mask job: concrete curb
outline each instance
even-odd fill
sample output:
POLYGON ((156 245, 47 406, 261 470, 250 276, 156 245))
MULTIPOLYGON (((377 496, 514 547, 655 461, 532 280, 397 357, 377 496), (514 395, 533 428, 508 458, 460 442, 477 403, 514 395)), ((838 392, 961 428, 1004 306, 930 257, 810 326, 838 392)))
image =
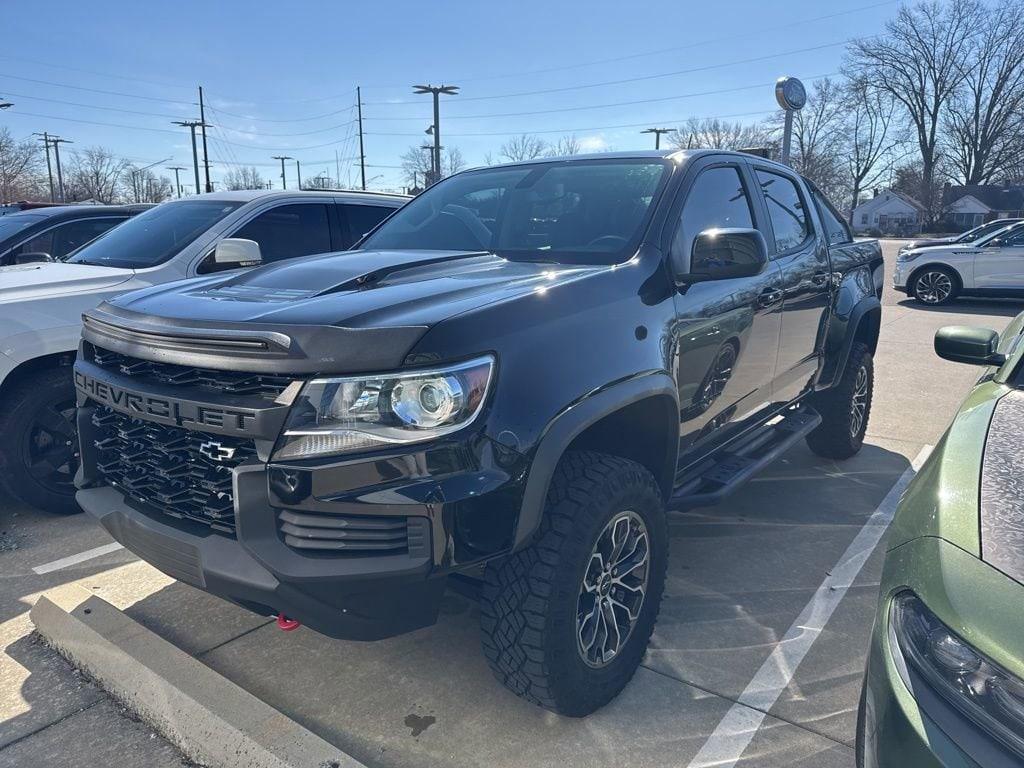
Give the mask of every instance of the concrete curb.
POLYGON ((138 623, 79 584, 67 584, 44 593, 29 612, 38 631, 65 657, 92 676, 109 692, 181 750, 191 760, 218 768, 366 768, 355 760, 138 623))

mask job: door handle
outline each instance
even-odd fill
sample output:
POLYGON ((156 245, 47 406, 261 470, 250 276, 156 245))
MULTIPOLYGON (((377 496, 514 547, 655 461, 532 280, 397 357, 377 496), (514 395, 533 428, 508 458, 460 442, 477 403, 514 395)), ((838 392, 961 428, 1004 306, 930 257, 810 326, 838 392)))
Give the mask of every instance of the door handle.
POLYGON ((783 291, 776 288, 765 288, 758 297, 757 303, 759 308, 769 308, 781 302, 783 298, 783 291))
POLYGON ((819 271, 814 273, 811 278, 811 283, 816 287, 822 287, 827 285, 832 281, 832 276, 830 272, 819 271))

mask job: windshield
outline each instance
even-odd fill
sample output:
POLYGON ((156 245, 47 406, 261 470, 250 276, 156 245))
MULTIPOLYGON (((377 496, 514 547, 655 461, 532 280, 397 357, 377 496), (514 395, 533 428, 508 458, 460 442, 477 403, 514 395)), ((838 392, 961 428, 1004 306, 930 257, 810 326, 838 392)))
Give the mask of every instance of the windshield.
POLYGON ((90 264, 133 269, 140 269, 161 264, 174 256, 208 229, 242 204, 236 201, 188 200, 160 205, 136 216, 109 231, 103 236, 77 250, 66 260, 70 263, 90 264))
POLYGON ((28 227, 41 221, 47 217, 36 214, 16 213, 0 217, 0 241, 3 241, 16 235, 28 227))
POLYGON ((363 249, 491 251, 511 260, 574 263, 617 263, 630 258, 637 248, 652 206, 671 164, 663 160, 606 159, 542 163, 465 172, 437 184, 395 213, 359 245, 363 249))
POLYGON ((967 243, 979 241, 983 237, 993 234, 1016 223, 1012 221, 1000 221, 998 222, 991 222, 981 225, 966 232, 955 239, 954 242, 959 243, 967 243))

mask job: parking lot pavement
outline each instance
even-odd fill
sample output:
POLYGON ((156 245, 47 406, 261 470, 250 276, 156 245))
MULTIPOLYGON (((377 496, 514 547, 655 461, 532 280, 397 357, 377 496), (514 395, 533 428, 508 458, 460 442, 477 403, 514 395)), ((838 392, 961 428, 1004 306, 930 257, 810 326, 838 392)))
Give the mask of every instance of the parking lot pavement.
MULTIPOLYGON (((674 515, 668 583, 658 626, 643 667, 619 699, 583 721, 561 718, 522 702, 493 681, 479 649, 476 606, 464 596, 448 594, 437 626, 370 645, 330 640, 304 628, 285 635, 265 620, 174 582, 121 549, 40 575, 31 569, 110 543, 104 533, 81 518, 55 518, 23 510, 7 528, 18 549, 0 552, 0 626, 6 655, 0 658, 0 735, 37 732, 38 744, 59 742, 61 718, 81 718, 86 706, 91 728, 134 746, 133 724, 100 704, 100 693, 78 680, 64 663, 29 638, 26 612, 35 594, 49 586, 76 579, 240 685, 373 768, 444 765, 633 765, 852 766, 856 706, 876 598, 882 548, 869 546, 914 462, 939 439, 958 403, 978 375, 978 369, 940 361, 931 350, 934 331, 944 324, 981 324, 1000 331, 1024 304, 999 301, 962 301, 942 310, 921 308, 885 286, 882 334, 876 357, 876 390, 866 446, 860 455, 841 464, 822 460, 797 447, 721 506, 674 515)), ((0 751, 0 763, 25 754, 26 740, 0 751)), ((141 764, 137 757, 103 756, 109 766, 141 764)), ((898 243, 885 242, 885 257, 893 260, 898 243)))

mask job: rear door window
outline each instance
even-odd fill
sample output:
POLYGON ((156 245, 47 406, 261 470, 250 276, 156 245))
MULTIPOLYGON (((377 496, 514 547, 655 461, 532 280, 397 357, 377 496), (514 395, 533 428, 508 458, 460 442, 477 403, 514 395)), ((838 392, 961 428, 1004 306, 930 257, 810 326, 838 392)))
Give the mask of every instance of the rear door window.
POLYGON ((812 188, 812 194, 815 200, 822 223, 826 233, 829 245, 837 245, 852 242, 852 237, 846 223, 839 215, 826 197, 815 188, 812 188))
POLYGON ((781 254, 798 247, 807 239, 811 232, 806 209, 802 196, 794 180, 778 173, 757 169, 756 173, 766 204, 774 233, 775 253, 781 254))

